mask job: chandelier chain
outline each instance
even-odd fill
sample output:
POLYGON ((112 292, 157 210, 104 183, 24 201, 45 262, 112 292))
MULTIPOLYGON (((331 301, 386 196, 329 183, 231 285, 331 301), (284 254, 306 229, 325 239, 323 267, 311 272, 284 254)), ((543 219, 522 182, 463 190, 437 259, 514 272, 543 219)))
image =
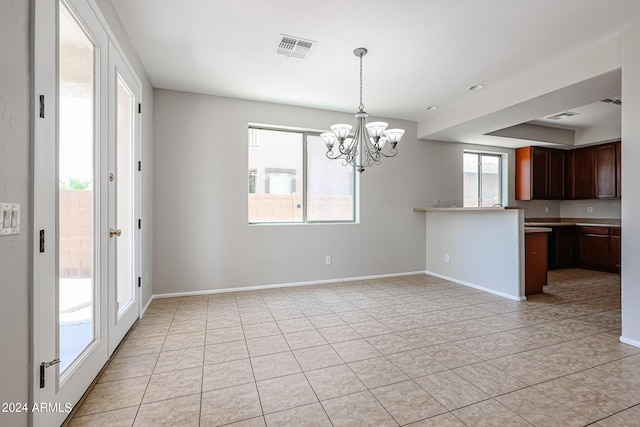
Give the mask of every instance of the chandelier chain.
POLYGON ((359 107, 360 111, 364 111, 364 107, 362 98, 363 86, 362 82, 363 78, 362 75, 363 77, 362 69, 363 55, 360 55, 359 60, 360 58, 360 103, 359 107))

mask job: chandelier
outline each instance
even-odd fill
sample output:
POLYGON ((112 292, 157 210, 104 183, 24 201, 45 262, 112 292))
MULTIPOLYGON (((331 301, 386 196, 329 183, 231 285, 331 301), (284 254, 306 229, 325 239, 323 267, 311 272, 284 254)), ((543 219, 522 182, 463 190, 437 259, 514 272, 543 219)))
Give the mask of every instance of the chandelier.
POLYGON ((356 120, 356 127, 353 136, 349 137, 352 126, 348 124, 336 124, 331 126, 332 131, 320 134, 327 147, 327 158, 332 159, 343 159, 345 163, 353 166, 361 173, 367 168, 379 163, 383 157, 393 157, 397 155, 398 151, 396 147, 405 132, 403 129, 387 129, 388 123, 384 122, 373 122, 365 124, 368 115, 364 110, 362 99, 362 57, 367 54, 367 48, 356 48, 353 53, 360 59, 360 101, 359 110, 354 116, 356 120), (386 154, 382 150, 387 144, 391 147, 386 154), (334 154, 333 149, 338 142, 338 152, 334 154))

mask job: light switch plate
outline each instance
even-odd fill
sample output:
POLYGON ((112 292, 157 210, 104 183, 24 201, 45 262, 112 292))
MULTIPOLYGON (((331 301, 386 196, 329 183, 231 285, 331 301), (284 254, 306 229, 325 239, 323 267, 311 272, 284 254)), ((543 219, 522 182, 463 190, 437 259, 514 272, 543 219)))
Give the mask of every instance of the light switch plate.
POLYGON ((10 203, 0 203, 0 236, 10 235, 14 235, 19 234, 20 230, 20 204, 10 203))

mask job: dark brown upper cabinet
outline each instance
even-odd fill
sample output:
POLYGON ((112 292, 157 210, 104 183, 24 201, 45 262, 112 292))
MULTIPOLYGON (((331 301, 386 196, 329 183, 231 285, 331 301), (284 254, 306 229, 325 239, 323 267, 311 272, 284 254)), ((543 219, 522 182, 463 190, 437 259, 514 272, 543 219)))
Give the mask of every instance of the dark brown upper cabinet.
POLYGON ((548 149, 548 162, 549 166, 548 175, 548 199, 561 200, 565 198, 565 179, 566 175, 565 170, 565 151, 560 150, 548 149))
POLYGON ((564 168, 565 168, 564 152, 560 150, 549 149, 540 147, 524 147, 516 150, 516 200, 537 200, 560 199, 564 198, 565 186, 564 182, 565 178, 564 168))
POLYGON ((560 150, 541 147, 524 147, 516 150, 516 200, 565 200, 588 199, 606 199, 621 198, 621 145, 619 141, 595 146, 569 150, 560 150))
POLYGON ((611 143, 592 147, 593 183, 593 198, 604 199, 618 198, 620 196, 618 190, 618 159, 619 143, 611 143))
POLYGON ((566 173, 566 191, 567 199, 592 199, 592 175, 591 148, 587 147, 573 150, 567 152, 566 173))

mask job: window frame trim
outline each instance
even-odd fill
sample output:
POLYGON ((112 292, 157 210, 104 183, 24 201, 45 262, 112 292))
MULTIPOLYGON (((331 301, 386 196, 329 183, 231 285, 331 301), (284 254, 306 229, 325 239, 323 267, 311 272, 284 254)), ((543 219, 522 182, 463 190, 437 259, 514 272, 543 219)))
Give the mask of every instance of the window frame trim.
MULTIPOLYGON (((482 201, 483 197, 482 190, 482 179, 481 160, 482 156, 495 157, 499 158, 498 171, 498 196, 499 204, 504 205, 503 182, 503 171, 504 153, 469 150, 465 149, 463 152, 463 158, 465 154, 474 154, 478 156, 477 168, 476 173, 478 174, 477 203, 477 207, 482 207, 482 201)), ((463 197, 463 207, 469 207, 464 205, 464 195, 463 197)), ((463 181, 463 188, 464 186, 464 179, 463 181)), ((463 195, 464 193, 464 187, 463 189, 463 195)), ((463 175, 464 177, 464 170, 463 175)))
MULTIPOLYGON (((307 187, 308 181, 307 177, 308 171, 308 136, 318 136, 325 131, 283 126, 269 125, 249 123, 247 129, 263 130, 285 132, 296 133, 302 135, 302 151, 303 155, 302 174, 302 196, 303 204, 302 221, 276 221, 252 222, 247 218, 247 223, 249 226, 272 225, 311 225, 334 224, 357 224, 357 201, 358 181, 355 172, 355 166, 350 166, 353 170, 351 175, 352 179, 350 184, 352 193, 352 216, 350 220, 308 220, 307 210, 308 206, 308 194, 307 187)), ((251 148, 247 142, 247 149, 251 148)), ((247 196, 252 193, 247 192, 247 196)))

